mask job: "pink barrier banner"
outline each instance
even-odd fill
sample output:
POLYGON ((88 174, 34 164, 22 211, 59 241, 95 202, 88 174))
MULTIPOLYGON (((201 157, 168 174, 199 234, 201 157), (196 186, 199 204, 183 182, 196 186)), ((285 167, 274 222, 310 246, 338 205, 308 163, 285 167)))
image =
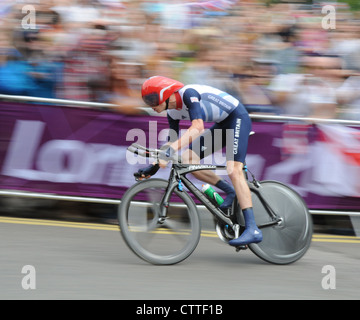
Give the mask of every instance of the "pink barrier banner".
MULTIPOLYGON (((75 196, 120 199, 129 186, 135 183, 133 173, 148 164, 150 160, 138 157, 126 151, 127 147, 134 142, 150 147, 159 147, 165 143, 168 133, 167 117, 137 116, 124 115, 104 110, 7 102, 0 102, 0 189, 26 191, 75 196)), ((250 138, 247 160, 248 167, 258 179, 278 180, 291 186, 303 197, 311 209, 343 210, 360 210, 360 128, 331 125, 320 125, 292 122, 253 122, 253 130, 257 133, 250 138)), ((225 165, 225 158, 220 155, 204 160, 219 165, 225 165)), ((157 177, 168 178, 169 169, 159 170, 157 177)), ((190 124, 184 121, 182 129, 190 124)))

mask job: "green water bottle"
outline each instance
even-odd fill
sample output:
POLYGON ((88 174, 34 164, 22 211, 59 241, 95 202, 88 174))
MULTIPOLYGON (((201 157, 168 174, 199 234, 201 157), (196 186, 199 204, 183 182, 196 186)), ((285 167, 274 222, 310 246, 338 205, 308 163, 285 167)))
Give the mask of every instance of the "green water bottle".
POLYGON ((220 206, 224 201, 224 199, 208 184, 204 185, 203 184, 202 192, 206 195, 207 195, 209 199, 214 201, 220 206))

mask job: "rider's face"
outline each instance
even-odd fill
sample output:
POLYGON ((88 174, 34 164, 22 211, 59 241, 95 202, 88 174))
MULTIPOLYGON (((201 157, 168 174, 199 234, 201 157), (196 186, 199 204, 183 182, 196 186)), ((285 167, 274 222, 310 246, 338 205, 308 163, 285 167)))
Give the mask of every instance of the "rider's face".
MULTIPOLYGON (((158 113, 160 113, 166 110, 166 101, 161 104, 155 107, 152 107, 152 109, 158 113)), ((172 109, 176 107, 176 99, 174 95, 171 95, 169 99, 169 104, 168 109, 172 109)))
POLYGON ((158 113, 159 113, 163 112, 166 108, 166 102, 163 102, 163 103, 155 107, 152 107, 152 109, 158 113))

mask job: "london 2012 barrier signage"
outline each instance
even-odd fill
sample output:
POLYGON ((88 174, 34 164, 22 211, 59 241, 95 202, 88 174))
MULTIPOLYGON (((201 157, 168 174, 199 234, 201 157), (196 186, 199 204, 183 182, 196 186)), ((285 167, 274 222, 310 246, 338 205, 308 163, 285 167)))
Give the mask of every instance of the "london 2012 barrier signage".
MULTIPOLYGON (((139 157, 126 151, 128 146, 134 142, 152 148, 160 147, 168 140, 169 130, 166 117, 143 115, 131 116, 100 109, 69 107, 54 105, 42 105, 13 102, 0 102, 0 189, 49 193, 72 196, 120 199, 127 188, 134 183, 133 173, 153 160, 139 157)), ((252 130, 257 133, 250 137, 247 159, 248 168, 261 180, 279 180, 293 187, 306 201, 310 209, 343 210, 360 210, 360 128, 341 125, 325 124, 314 124, 284 121, 253 121, 252 130)), ((205 165, 226 165, 225 152, 232 152, 232 148, 222 152, 218 152, 202 160, 205 165)), ((168 178, 168 168, 157 172, 157 177, 168 178)), ((182 131, 186 129, 189 123, 185 121, 181 126, 182 131)))

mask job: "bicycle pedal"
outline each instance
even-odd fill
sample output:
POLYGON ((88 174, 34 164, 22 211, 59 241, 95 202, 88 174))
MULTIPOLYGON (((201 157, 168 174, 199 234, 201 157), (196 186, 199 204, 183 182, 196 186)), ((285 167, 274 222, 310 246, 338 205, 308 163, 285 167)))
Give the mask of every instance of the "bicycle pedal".
POLYGON ((239 252, 240 250, 244 250, 248 249, 248 246, 246 245, 241 245, 236 247, 236 252, 239 252))

